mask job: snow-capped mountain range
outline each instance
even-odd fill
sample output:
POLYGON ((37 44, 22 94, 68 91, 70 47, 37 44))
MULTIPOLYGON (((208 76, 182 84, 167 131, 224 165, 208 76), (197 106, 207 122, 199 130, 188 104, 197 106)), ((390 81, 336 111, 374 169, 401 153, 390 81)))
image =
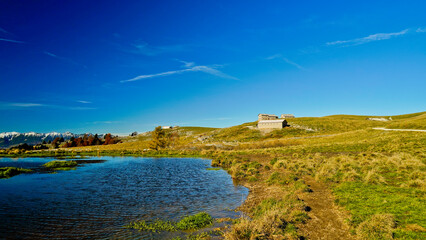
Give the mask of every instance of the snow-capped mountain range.
MULTIPOLYGON (((17 145, 25 143, 32 145, 41 143, 44 141, 48 142, 49 141, 53 141, 56 137, 63 138, 66 140, 70 139, 72 137, 80 137, 85 134, 75 134, 70 132, 60 133, 56 132, 44 133, 29 132, 25 133, 13 132, 4 132, 0 134, 0 148, 6 148, 17 145)), ((90 135, 92 134, 87 134, 90 135)))

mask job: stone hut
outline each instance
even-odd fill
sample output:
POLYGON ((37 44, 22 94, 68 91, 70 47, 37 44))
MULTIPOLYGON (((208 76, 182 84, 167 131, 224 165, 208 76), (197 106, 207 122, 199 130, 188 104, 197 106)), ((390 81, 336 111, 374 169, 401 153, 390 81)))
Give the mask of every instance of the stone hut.
POLYGON ((274 120, 259 120, 258 123, 258 128, 261 129, 281 129, 287 126, 287 121, 284 119, 276 119, 274 120))
POLYGON ((267 120, 274 120, 278 119, 278 116, 269 114, 258 114, 258 121, 267 120))
POLYGON ((281 114, 281 119, 295 118, 296 117, 292 114, 281 114))

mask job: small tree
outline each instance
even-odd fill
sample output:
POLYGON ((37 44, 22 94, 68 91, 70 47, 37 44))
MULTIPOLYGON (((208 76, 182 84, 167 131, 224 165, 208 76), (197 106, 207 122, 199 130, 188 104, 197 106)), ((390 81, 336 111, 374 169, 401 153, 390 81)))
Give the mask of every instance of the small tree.
POLYGON ((116 137, 114 137, 109 133, 105 135, 104 138, 105 140, 104 145, 113 144, 114 144, 118 141, 116 141, 116 137))
POLYGON ((92 143, 92 145, 101 145, 102 143, 102 141, 98 138, 98 134, 95 134, 94 139, 92 143))
POLYGON ((159 126, 155 128, 155 129, 152 133, 152 139, 149 146, 150 146, 151 149, 155 149, 156 150, 166 147, 167 140, 166 139, 166 135, 164 131, 161 127, 162 126, 159 126))
POLYGON ((58 148, 59 144, 59 142, 60 138, 58 137, 56 137, 52 142, 51 144, 53 148, 58 148))

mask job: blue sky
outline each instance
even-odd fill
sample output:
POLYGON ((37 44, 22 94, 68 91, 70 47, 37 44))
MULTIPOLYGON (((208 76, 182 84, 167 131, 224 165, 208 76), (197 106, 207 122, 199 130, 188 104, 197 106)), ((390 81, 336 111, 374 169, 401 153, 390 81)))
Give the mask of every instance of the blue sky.
POLYGON ((2 0, 0 5, 0 132, 11 131, 25 132, 29 131, 44 132, 56 131, 125 133, 150 130, 159 125, 203 126, 224 127, 256 120, 258 113, 292 113, 298 116, 322 116, 334 114, 391 115, 426 111, 426 1, 267 1, 110 1, 2 0))

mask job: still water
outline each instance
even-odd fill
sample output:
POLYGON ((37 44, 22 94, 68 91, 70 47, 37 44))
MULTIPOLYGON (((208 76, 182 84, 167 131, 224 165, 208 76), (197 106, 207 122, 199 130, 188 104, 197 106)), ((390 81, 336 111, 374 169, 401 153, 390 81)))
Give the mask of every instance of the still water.
MULTIPOLYGON (((186 158, 101 157, 92 159, 107 160, 100 163, 89 163, 81 165, 75 170, 59 171, 55 174, 45 173, 22 174, 8 179, 0 179, 0 239, 38 239, 43 238, 60 239, 161 239, 174 236, 168 233, 156 234, 123 228, 124 225, 132 221, 157 219, 178 220, 183 216, 205 211, 215 217, 235 217, 238 213, 232 211, 244 201, 248 193, 248 189, 234 184, 230 176, 224 170, 214 171, 206 170, 210 165, 210 160, 186 158)), ((0 158, 0 167, 11 166, 30 168, 39 168, 42 164, 54 160, 50 158, 24 158, 18 159, 0 158)))

